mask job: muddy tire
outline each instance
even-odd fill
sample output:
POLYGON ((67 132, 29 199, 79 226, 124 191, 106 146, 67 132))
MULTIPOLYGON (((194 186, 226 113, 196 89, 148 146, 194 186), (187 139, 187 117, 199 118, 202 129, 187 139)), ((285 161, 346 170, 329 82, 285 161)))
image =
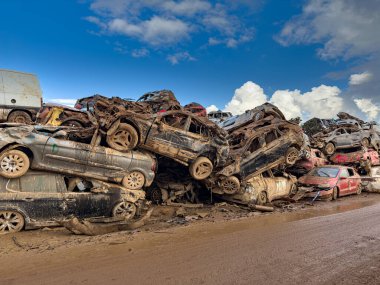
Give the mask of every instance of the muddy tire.
POLYGON ((295 147, 291 147, 286 151, 285 158, 285 163, 288 165, 293 165, 295 164, 299 157, 299 152, 295 147))
POLYGON ((32 119, 30 115, 26 112, 22 111, 13 111, 8 117, 8 122, 24 124, 30 124, 32 123, 32 119))
POLYGON ((361 141, 361 145, 364 147, 368 148, 370 146, 370 142, 368 138, 363 138, 361 141))
POLYGON ((133 149, 137 146, 139 139, 138 133, 136 129, 132 126, 129 124, 124 123, 120 123, 120 124, 116 130, 116 131, 109 135, 107 135, 106 139, 108 146, 116 150, 125 152, 133 149))
POLYGON ((256 204, 257 205, 264 205, 268 202, 267 193, 265 191, 261 191, 258 195, 257 197, 256 204))
POLYGON ((336 149, 335 150, 335 145, 331 142, 329 142, 325 145, 324 149, 324 153, 327 155, 333 155, 336 149))
POLYGON ((21 231, 24 228, 25 222, 23 215, 16 211, 9 210, 6 211, 0 211, 0 234, 13 233, 21 231))
POLYGON ((339 188, 335 187, 334 186, 331 200, 337 200, 338 196, 339 197, 338 193, 338 189, 339 188))
POLYGON ((75 120, 68 120, 64 122, 60 125, 63 126, 67 126, 72 127, 81 128, 84 126, 81 123, 75 120))
POLYGON ((122 183, 123 186, 129 189, 133 190, 137 190, 142 189, 145 184, 145 177, 141 172, 137 171, 132 171, 134 172, 131 172, 123 178, 122 183))
POLYGON ((3 152, 0 156, 0 176, 2 176, 6 178, 17 178, 23 176, 28 170, 30 166, 30 162, 29 158, 24 152, 17 150, 12 149, 14 150, 7 150, 3 152))
POLYGON ((206 157, 199 157, 190 165, 189 170, 190 174, 193 178, 197 180, 201 180, 205 179, 211 175, 213 169, 213 165, 211 161, 206 157))
POLYGON ((226 195, 227 194, 233 194, 237 193, 240 189, 240 182, 238 178, 234 176, 230 176, 220 181, 219 185, 226 195))
POLYGON ((115 205, 112 211, 112 216, 115 217, 123 217, 126 219, 124 220, 129 220, 133 218, 135 215, 137 210, 136 205, 130 202, 123 201, 115 205))

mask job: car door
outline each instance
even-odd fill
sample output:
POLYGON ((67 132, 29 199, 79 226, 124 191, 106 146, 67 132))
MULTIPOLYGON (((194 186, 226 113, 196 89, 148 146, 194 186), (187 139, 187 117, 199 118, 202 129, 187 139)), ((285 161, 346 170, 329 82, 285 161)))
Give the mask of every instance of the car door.
POLYGON ((358 187, 361 182, 359 178, 355 173, 354 169, 350 168, 347 168, 347 169, 349 176, 348 178, 349 182, 349 188, 347 193, 349 194, 353 194, 356 193, 358 187))
POLYGON ((263 157, 264 150, 263 149, 263 145, 265 145, 265 139, 260 136, 256 136, 251 139, 244 148, 242 152, 242 156, 240 164, 240 174, 243 180, 249 176, 254 176, 253 174, 255 173, 266 165, 266 161, 263 157))
POLYGON ((342 196, 349 194, 350 188, 350 183, 349 174, 347 170, 347 168, 342 168, 339 175, 338 188, 339 186, 339 195, 342 196))
POLYGON ((361 129, 357 128, 351 128, 349 129, 350 135, 350 139, 349 144, 356 145, 360 145, 361 143, 361 141, 364 137, 364 133, 361 129))
POLYGON ((335 138, 333 139, 335 143, 337 148, 343 147, 347 146, 349 140, 348 137, 349 136, 345 130, 341 128, 342 129, 338 129, 334 132, 335 138))

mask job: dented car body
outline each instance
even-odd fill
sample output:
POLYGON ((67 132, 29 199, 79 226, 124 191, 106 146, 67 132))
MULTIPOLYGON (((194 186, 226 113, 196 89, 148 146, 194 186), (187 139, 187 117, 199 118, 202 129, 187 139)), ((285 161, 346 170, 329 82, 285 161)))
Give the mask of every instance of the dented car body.
POLYGON ((370 165, 379 165, 380 161, 379 160, 379 155, 377 151, 372 149, 362 149, 358 151, 342 152, 338 152, 333 155, 329 158, 332 163, 337 164, 346 165, 348 164, 353 165, 359 164, 364 160, 368 160, 370 163, 370 165))
POLYGON ((22 176, 29 168, 33 169, 50 171, 97 179, 112 182, 121 183, 130 189, 139 189, 152 183, 155 175, 156 161, 153 155, 146 152, 132 151, 124 153, 105 147, 72 141, 68 140, 68 134, 71 128, 59 127, 31 126, 26 125, 14 126, 7 124, 0 124, 0 175, 5 177, 12 178, 22 176))
POLYGON ((112 184, 90 179, 85 181, 81 179, 54 173, 30 171, 20 178, 11 179, 0 177, 0 234, 45 226, 51 226, 58 225, 56 220, 60 220, 73 215, 79 218, 102 217, 120 217, 125 220, 133 218, 138 210, 143 205, 145 197, 145 192, 141 190, 129 190, 116 184, 112 184))
POLYGON ((182 108, 179 102, 176 98, 173 92, 169 90, 158 90, 160 91, 155 91, 149 92, 141 96, 136 102, 148 104, 152 109, 154 113, 163 112, 173 110, 181 110, 182 108))
POLYGON ((329 162, 325 156, 320 150, 316 149, 312 149, 308 152, 309 154, 296 162, 294 166, 291 167, 287 170, 291 173, 295 175, 304 175, 315 167, 321 166, 329 164, 329 162))
POLYGON ((201 117, 207 117, 207 112, 205 107, 200 104, 195 102, 192 102, 184 106, 184 110, 192 113, 197 115, 201 117))

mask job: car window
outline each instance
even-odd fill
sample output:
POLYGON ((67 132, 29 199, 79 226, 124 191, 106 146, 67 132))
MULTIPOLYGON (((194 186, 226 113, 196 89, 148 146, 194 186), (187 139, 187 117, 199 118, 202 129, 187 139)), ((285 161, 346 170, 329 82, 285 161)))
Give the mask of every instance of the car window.
POLYGON ((273 141, 277 139, 277 132, 275 130, 271 130, 273 131, 268 132, 265 137, 265 142, 268 144, 273 141))
POLYGON ((260 139, 262 137, 258 137, 254 139, 251 143, 247 150, 247 152, 253 153, 254 152, 261 148, 261 144, 260 139))
POLYGON ((162 122, 163 123, 172 127, 180 129, 185 129, 188 116, 187 116, 183 114, 168 114, 170 115, 163 116, 161 120, 162 122))
POLYGON ((317 158, 321 158, 321 153, 319 151, 315 151, 315 155, 317 158))
POLYGON ((55 175, 44 174, 40 175, 38 174, 29 175, 23 176, 18 179, 10 179, 8 185, 7 189, 12 191, 29 192, 40 193, 38 192, 51 193, 57 193, 61 189, 55 175))
POLYGON ((348 170, 346 169, 342 169, 340 176, 341 177, 349 177, 350 176, 348 170))
POLYGON ((339 168, 327 167, 323 167, 319 168, 314 168, 314 169, 310 171, 309 175, 311 176, 326 177, 333 178, 337 176, 339 172, 339 168))
POLYGON ((354 176, 355 175, 354 170, 349 168, 350 169, 347 169, 349 176, 354 176))
POLYGON ((192 117, 191 122, 189 128, 189 132, 190 132, 204 136, 208 136, 209 135, 209 131, 207 127, 208 126, 206 126, 200 122, 193 118, 192 117))

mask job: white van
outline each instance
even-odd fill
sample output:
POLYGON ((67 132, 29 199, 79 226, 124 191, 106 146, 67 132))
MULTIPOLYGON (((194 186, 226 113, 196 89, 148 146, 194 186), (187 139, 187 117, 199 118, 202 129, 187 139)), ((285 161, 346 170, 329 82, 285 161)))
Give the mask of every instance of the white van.
POLYGON ((24 123, 28 124, 34 121, 37 113, 42 105, 42 92, 37 78, 35 75, 31 74, 8 70, 0 69, 0 122, 8 121, 9 122, 24 123))

